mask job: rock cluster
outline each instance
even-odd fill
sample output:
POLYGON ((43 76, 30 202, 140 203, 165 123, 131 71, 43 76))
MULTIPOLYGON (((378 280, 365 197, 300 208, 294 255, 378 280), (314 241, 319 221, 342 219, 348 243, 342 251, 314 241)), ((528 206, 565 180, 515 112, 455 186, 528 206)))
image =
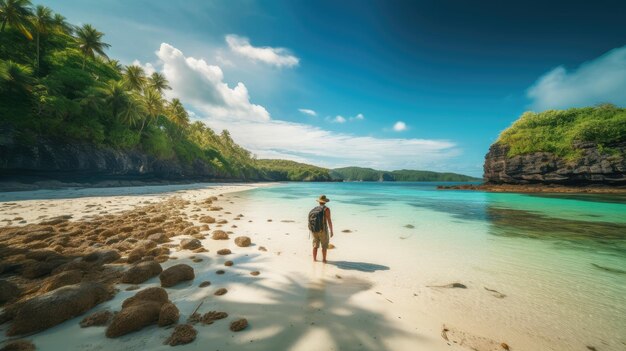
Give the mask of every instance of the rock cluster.
POLYGON ((595 143, 578 143, 574 145, 580 155, 574 160, 567 160, 548 152, 539 152, 523 155, 508 157, 509 147, 495 142, 490 148, 485 158, 484 169, 484 180, 490 184, 535 184, 586 185, 593 184, 616 185, 626 185, 626 143, 609 146, 617 152, 611 153, 604 153, 595 143))

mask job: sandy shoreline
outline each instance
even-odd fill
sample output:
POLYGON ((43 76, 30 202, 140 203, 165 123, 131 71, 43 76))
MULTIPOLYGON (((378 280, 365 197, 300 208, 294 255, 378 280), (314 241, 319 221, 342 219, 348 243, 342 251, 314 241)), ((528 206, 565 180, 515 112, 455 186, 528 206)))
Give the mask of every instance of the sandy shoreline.
MULTIPOLYGON (((236 192, 268 184, 235 184, 207 188, 166 192, 157 195, 105 196, 88 196, 69 199, 27 200, 0 202, 0 226, 21 226, 48 220, 54 216, 73 215, 70 221, 88 223, 102 216, 121 216, 145 208, 171 206, 167 210, 178 211, 181 217, 199 227, 203 225, 198 218, 208 215, 227 222, 221 225, 209 224, 211 230, 200 230, 198 234, 172 236, 169 242, 157 245, 171 248, 169 259, 160 263, 164 269, 180 263, 191 265, 196 277, 166 289, 170 300, 180 311, 179 323, 183 324, 200 304, 198 312, 223 311, 228 313, 228 319, 209 325, 194 325, 198 333, 195 341, 179 347, 186 350, 206 349, 231 350, 320 350, 503 350, 503 342, 517 350, 529 349, 528 341, 510 334, 505 330, 485 330, 478 326, 461 330, 456 327, 463 318, 462 313, 447 320, 431 311, 428 304, 444 295, 454 300, 461 300, 464 289, 445 286, 454 281, 442 281, 431 287, 416 289, 398 274, 404 269, 401 258, 387 257, 384 265, 375 255, 375 247, 355 247, 359 242, 338 230, 332 242, 339 248, 329 252, 329 265, 311 262, 309 242, 301 234, 306 231, 306 224, 296 218, 286 218, 280 213, 270 216, 247 205, 236 192), (207 252, 180 250, 178 246, 182 239, 202 238, 200 242, 207 252), (229 323, 236 318, 247 318, 249 327, 240 332, 230 332, 229 323), (212 240, 210 234, 217 229, 233 232, 228 240, 212 240), (241 235, 250 237, 253 245, 239 248, 232 239, 241 235), (214 196, 218 198, 211 204, 223 208, 215 212, 202 202, 214 196), (226 288, 229 293, 218 297, 212 294, 219 288, 226 288), (223 256, 216 254, 219 249, 231 249, 233 254, 223 256), (205 280, 212 284, 205 288, 198 287, 205 280), (252 271, 260 271, 260 276, 250 276, 252 271), (223 265, 228 260, 234 262, 232 266, 223 265)), ((163 343, 172 332, 172 327, 159 328, 155 324, 115 339, 105 337, 105 327, 80 328, 79 322, 86 316, 99 310, 120 311, 122 302, 139 291, 125 291, 131 284, 118 284, 115 297, 76 317, 26 338, 42 350, 121 350, 170 349, 163 343)), ((156 275, 140 285, 141 289, 160 286, 156 275)), ((0 326, 3 340, 7 340, 6 332, 11 324, 5 323, 0 326)), ((123 271, 131 265, 112 263, 123 271)), ((497 298, 479 288, 486 299, 497 298)))

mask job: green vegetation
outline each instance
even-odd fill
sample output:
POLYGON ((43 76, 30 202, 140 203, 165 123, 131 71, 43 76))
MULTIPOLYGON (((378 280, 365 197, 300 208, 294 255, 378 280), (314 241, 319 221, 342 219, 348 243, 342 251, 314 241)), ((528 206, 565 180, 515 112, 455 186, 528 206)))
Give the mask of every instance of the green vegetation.
POLYGON ((300 180, 305 181, 327 181, 332 180, 328 169, 323 168, 287 160, 261 159, 256 161, 256 164, 266 175, 275 180, 288 181, 300 180))
POLYGON ((369 168, 350 167, 331 169, 331 177, 336 180, 355 181, 452 181, 456 182, 463 181, 478 181, 482 179, 454 173, 442 173, 429 171, 409 170, 398 170, 389 172, 377 170, 369 168))
POLYGON ((166 78, 158 72, 148 76, 142 67, 134 65, 124 66, 108 57, 105 50, 111 46, 105 42, 104 34, 89 24, 75 27, 67 23, 64 17, 41 5, 34 8, 29 0, 0 0, 0 126, 5 130, 10 130, 17 142, 26 145, 33 145, 38 141, 60 141, 66 143, 87 143, 124 150, 138 150, 162 159, 174 160, 189 166, 198 161, 203 161, 214 169, 216 176, 249 179, 319 180, 330 178, 324 169, 290 162, 257 162, 251 154, 234 142, 227 131, 217 134, 201 122, 190 122, 188 114, 179 99, 168 101, 163 93, 170 88, 166 78))
POLYGON ((537 152, 550 152, 567 159, 575 159, 580 155, 575 146, 575 142, 594 142, 603 152, 612 153, 611 146, 618 143, 626 142, 626 109, 617 107, 609 104, 605 104, 594 107, 574 108, 563 110, 550 110, 540 113, 526 112, 510 127, 502 132, 497 142, 509 146, 508 157, 537 152))

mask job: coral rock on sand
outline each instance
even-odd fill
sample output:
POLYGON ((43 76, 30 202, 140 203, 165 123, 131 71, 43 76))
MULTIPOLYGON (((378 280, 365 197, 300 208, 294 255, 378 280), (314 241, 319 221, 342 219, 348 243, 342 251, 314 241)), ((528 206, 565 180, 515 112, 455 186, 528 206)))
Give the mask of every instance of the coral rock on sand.
POLYGON ((98 264, 103 264, 110 263, 116 261, 121 257, 119 252, 113 248, 108 250, 100 250, 94 251, 83 257, 83 260, 87 262, 94 262, 98 264))
POLYGON ((233 261, 229 261, 231 260, 227 261, 223 264, 226 266, 233 266, 234 262, 233 264, 233 261))
POLYGON ((76 316, 113 297, 114 293, 113 289, 102 284, 93 282, 87 282, 79 284, 66 286, 28 300, 16 307, 15 316, 9 329, 7 335, 11 336, 43 330, 61 323, 76 316))
POLYGON ((225 288, 221 288, 217 290, 216 290, 214 294, 214 295, 219 296, 221 296, 227 293, 229 291, 225 288))
POLYGON ((199 218, 199 221, 202 223, 206 223, 211 224, 216 222, 215 218, 212 217, 207 215, 208 216, 203 216, 199 218))
POLYGON ((161 273, 159 277, 161 282, 161 286, 166 287, 171 287, 183 281, 192 280, 195 278, 194 270, 191 266, 184 264, 178 264, 168 268, 161 273))
POLYGON ((144 261, 136 264, 124 273, 121 279, 121 283, 134 284, 138 284, 142 283, 151 278, 158 275, 162 272, 162 267, 158 262, 154 261, 144 261))
POLYGON ((122 309, 136 304, 140 302, 150 301, 159 303, 160 306, 168 301, 168 295, 164 288, 157 287, 151 287, 142 290, 138 292, 133 296, 124 300, 122 304, 122 309))
POLYGON ((261 273, 258 271, 253 271, 249 273, 253 276, 257 276, 261 273))
POLYGON ((220 255, 227 255, 232 253, 230 249, 221 249, 216 252, 220 255))
POLYGON ((202 246, 201 242, 197 239, 183 239, 182 241, 181 239, 180 245, 181 249, 195 250, 196 249, 202 246))
POLYGON ((201 317, 200 321, 204 324, 212 324, 214 321, 226 318, 228 317, 228 313, 224 312, 211 311, 206 313, 201 317))
POLYGON ((35 351, 36 349, 35 345, 29 341, 25 340, 16 340, 6 344, 0 351, 35 351))
POLYGON ((215 240, 225 240, 229 239, 229 237, 227 233, 225 231, 221 230, 214 230, 212 234, 212 239, 215 240))
POLYGON ((236 332, 240 331, 244 329, 248 326, 248 321, 244 318, 236 320, 230 323, 230 330, 234 332, 236 332))
POLYGON ((152 287, 140 291, 133 296, 125 300, 122 305, 122 310, 114 316, 106 331, 106 336, 110 338, 118 337, 143 328, 156 323, 160 320, 162 306, 169 302, 167 293, 163 288, 157 287, 152 287))
POLYGON ((84 328, 94 326, 101 326, 105 325, 110 321, 113 316, 113 312, 106 310, 102 310, 104 311, 99 311, 89 315, 84 318, 80 323, 81 328, 84 328))
POLYGON ((163 343, 172 346, 187 344, 195 340, 197 332, 193 326, 189 324, 183 324, 181 325, 177 325, 174 329, 172 335, 163 343))
POLYGON ((170 241, 166 234, 162 233, 157 233, 149 235, 147 239, 158 243, 165 243, 170 241))
POLYGON ((264 246, 260 246, 258 250, 261 251, 266 252, 267 250, 264 246))
POLYGON ((235 244, 240 247, 247 247, 251 245, 251 240, 249 237, 245 236, 240 236, 236 238, 235 239, 235 244))
POLYGON ((61 287, 64 286, 80 283, 83 275, 81 271, 77 270, 67 270, 69 271, 64 271, 50 277, 42 284, 41 291, 46 292, 52 291, 61 287))
POLYGON ((66 262, 57 260, 51 262, 45 261, 44 262, 31 259, 27 259, 25 263, 22 264, 21 274, 24 278, 33 279, 48 275, 56 268, 66 262))
POLYGON ((215 223, 220 224, 227 224, 228 222, 227 220, 223 219, 219 220, 215 223))
POLYGON ((9 281, 5 280, 0 280, 0 304, 10 301, 20 296, 21 291, 17 285, 9 281))
POLYGON ((159 327, 165 326, 177 323, 179 319, 179 310, 172 302, 168 302, 162 305, 159 316, 158 325, 159 327))

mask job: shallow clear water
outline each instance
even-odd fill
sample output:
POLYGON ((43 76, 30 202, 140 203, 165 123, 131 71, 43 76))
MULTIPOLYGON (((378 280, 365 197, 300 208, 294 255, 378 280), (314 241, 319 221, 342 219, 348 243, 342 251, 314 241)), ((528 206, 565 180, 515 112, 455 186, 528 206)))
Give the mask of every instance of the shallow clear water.
MULTIPOLYGON (((405 276, 396 283, 401 287, 421 289, 428 284, 444 284, 454 280, 466 283, 472 290, 460 300, 447 300, 432 308, 454 320, 455 311, 462 309, 466 313, 455 322, 484 326, 485 333, 494 328, 511 328, 523 339, 545 339, 552 349, 585 349, 585 345, 595 345, 596 349, 626 350, 626 197, 595 195, 538 195, 436 190, 434 183, 399 183, 290 183, 243 192, 240 196, 247 199, 253 212, 266 211, 269 218, 303 220, 319 194, 325 194, 330 198, 337 235, 346 240, 357 240, 368 243, 377 262, 391 267, 392 271, 405 276), (498 300, 483 298, 484 288, 496 289, 506 294, 506 298, 498 300), (377 252, 394 252, 380 258, 377 252), (342 234, 341 229, 351 229, 354 233, 342 234)), ((338 251, 332 255, 349 256, 350 252, 338 251)))

